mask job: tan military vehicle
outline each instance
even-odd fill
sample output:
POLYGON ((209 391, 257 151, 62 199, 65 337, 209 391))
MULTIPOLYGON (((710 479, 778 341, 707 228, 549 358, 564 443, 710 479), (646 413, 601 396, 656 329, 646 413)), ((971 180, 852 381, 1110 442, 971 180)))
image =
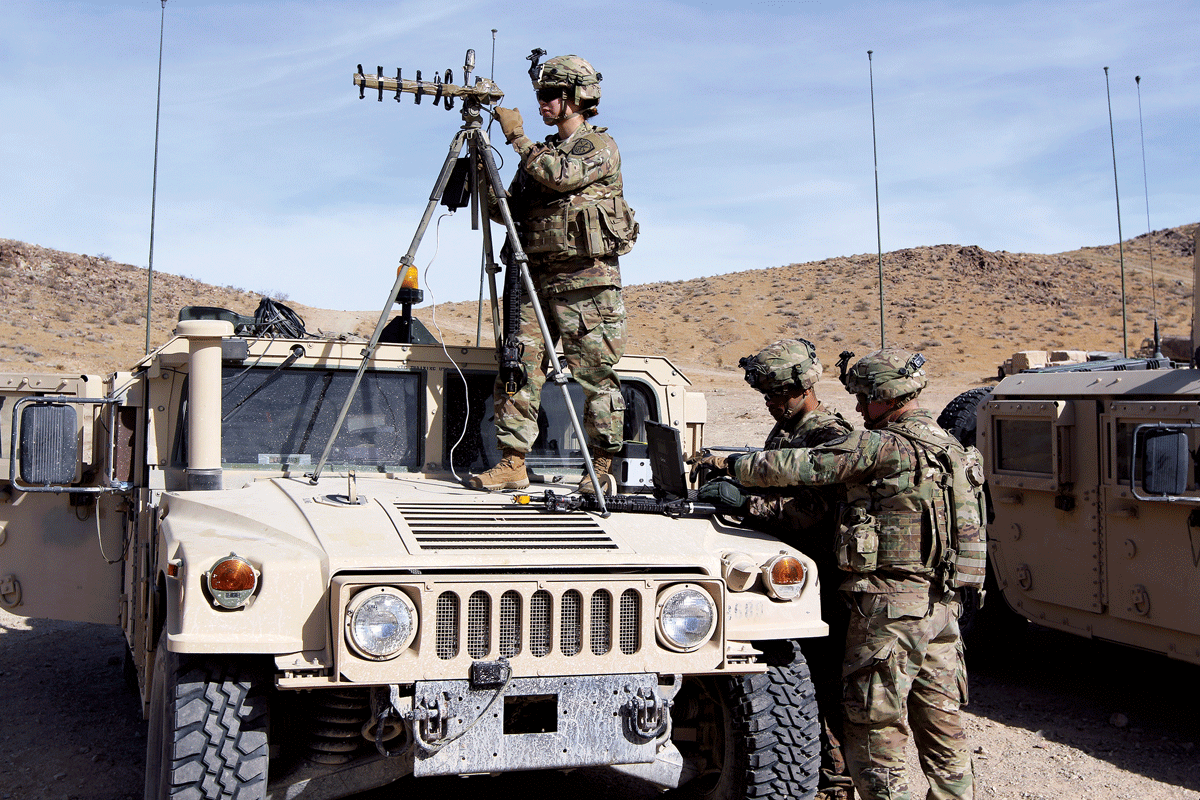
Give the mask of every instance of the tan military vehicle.
MULTIPOLYGON (((943 412, 939 423, 982 450, 994 519, 989 530, 989 591, 973 635, 986 639, 990 632, 983 622, 998 611, 1009 610, 1040 625, 1142 648, 1200 665, 1200 474, 1196 454, 1200 447, 1200 370, 1159 357, 1103 361, 1018 373, 1005 378, 993 388, 976 388, 955 399, 943 412)), ((1200 334, 1193 332, 1192 353, 1200 346, 1200 334)), ((1200 282, 1200 250, 1195 271, 1200 282)))
MULTIPOLYGON (((362 344, 323 338, 271 338, 235 327, 228 312, 188 312, 172 338, 126 371, 105 375, 0 374, 0 605, 24 616, 120 624, 129 645, 129 669, 149 721, 146 798, 334 798, 425 776, 606 765, 687 797, 812 796, 817 762, 815 700, 799 642, 827 633, 819 614, 815 568, 805 555, 765 535, 734 527, 681 501, 640 496, 668 513, 590 513, 547 501, 568 496, 555 476, 578 477, 582 451, 559 405, 547 399, 543 431, 530 462, 543 482, 524 496, 469 491, 458 480, 488 461, 496 350, 423 344, 378 344, 319 480, 309 477, 363 353, 362 344)), ((681 430, 686 451, 703 445, 705 400, 665 358, 626 356, 618 366, 631 412, 627 439, 642 442, 645 419, 681 430)), ((618 467, 624 494, 650 490, 645 452, 629 452, 618 467)), ((1152 616, 1170 612, 1151 583, 1152 616)))

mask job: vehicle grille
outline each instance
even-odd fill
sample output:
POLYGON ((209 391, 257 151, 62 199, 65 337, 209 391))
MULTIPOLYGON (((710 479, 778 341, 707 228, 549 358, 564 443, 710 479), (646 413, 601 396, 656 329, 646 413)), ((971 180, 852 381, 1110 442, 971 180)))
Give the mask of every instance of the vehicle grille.
POLYGON ((433 551, 468 549, 523 549, 556 550, 596 549, 615 550, 618 546, 588 513, 550 512, 531 506, 452 505, 397 503, 396 507, 422 550, 433 551))
POLYGON ((445 660, 455 659, 463 647, 472 660, 497 656, 511 658, 526 654, 538 658, 557 653, 567 657, 581 654, 586 637, 592 655, 603 656, 611 650, 615 639, 623 655, 634 655, 640 648, 640 631, 645 604, 638 588, 615 588, 606 585, 550 591, 544 588, 525 593, 514 589, 505 590, 496 604, 488 590, 476 589, 467 593, 445 588, 437 597, 434 641, 438 659, 445 660), (460 608, 466 602, 466 630, 462 629, 460 608), (619 609, 614 620, 614 606, 619 609))

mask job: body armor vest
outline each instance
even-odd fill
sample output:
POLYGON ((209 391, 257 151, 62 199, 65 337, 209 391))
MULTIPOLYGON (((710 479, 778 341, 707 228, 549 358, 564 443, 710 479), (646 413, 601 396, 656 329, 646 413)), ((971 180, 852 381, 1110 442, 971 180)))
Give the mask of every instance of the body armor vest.
POLYGON ((975 447, 964 447, 945 431, 918 418, 894 422, 885 429, 912 444, 917 463, 916 470, 903 474, 898 482, 860 484, 847 486, 847 505, 838 539, 839 566, 850 572, 866 573, 881 569, 936 576, 946 591, 967 587, 982 587, 986 565, 985 507, 981 456, 975 447))
MULTIPOLYGON (((624 199, 622 178, 619 171, 571 192, 557 192, 520 171, 514 193, 520 204, 519 224, 522 247, 527 254, 540 254, 552 260, 563 260, 581 257, 601 257, 626 254, 631 250, 639 232, 633 211, 624 199)), ((609 146, 610 139, 603 135, 605 128, 597 128, 583 135, 579 142, 587 141, 595 151, 609 146)))

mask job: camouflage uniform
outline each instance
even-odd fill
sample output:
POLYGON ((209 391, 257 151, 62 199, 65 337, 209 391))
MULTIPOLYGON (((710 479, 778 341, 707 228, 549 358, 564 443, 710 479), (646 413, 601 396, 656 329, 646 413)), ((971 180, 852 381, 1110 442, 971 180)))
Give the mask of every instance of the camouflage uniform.
MULTIPOLYGON (((619 149, 605 129, 584 123, 563 142, 556 133, 537 145, 521 132, 512 142, 522 161, 509 191, 509 203, 550 333, 559 338, 568 366, 585 393, 584 427, 593 448, 611 454, 622 447, 624 403, 613 367, 625 351, 626 329, 618 256, 629 251, 638 230, 631 210, 623 199, 619 149)), ((540 391, 545 381, 544 346, 529 297, 523 297, 520 330, 527 383, 511 398, 498 379, 495 392, 496 426, 500 446, 528 453, 536 438, 540 391)))
MULTIPOLYGON (((802 649, 809 664, 820 710, 822 759, 819 789, 851 789, 842 743, 843 737, 840 711, 843 640, 849 621, 848 606, 836 590, 841 578, 830 546, 836 527, 836 512, 840 504, 840 487, 794 488, 787 491, 751 495, 746 511, 748 524, 772 534, 811 556, 816 562, 820 584, 821 617, 830 627, 829 637, 802 641, 802 649)), ((765 450, 811 447, 844 439, 854 428, 840 413, 818 404, 817 408, 778 422, 766 441, 765 450)), ((835 793, 827 792, 826 796, 835 797, 835 793)))
MULTIPOLYGON (((746 524, 777 536, 815 559, 821 585, 821 616, 831 629, 828 637, 805 640, 801 646, 809 664, 820 711, 822 758, 818 797, 835 798, 846 797, 852 788, 841 746, 842 730, 840 709, 842 645, 849 618, 847 605, 835 590, 841 578, 829 544, 837 527, 836 512, 840 504, 841 487, 794 487, 782 492, 763 492, 749 495, 743 519, 746 524)), ((764 395, 777 422, 766 441, 764 450, 811 447, 843 440, 854 428, 841 414, 827 408, 812 396, 813 408, 801 392, 814 389, 824 370, 811 342, 801 339, 776 341, 755 355, 740 361, 748 383, 764 395)))
MULTIPOLYGON (((770 531, 809 552, 828 550, 828 538, 821 540, 818 546, 815 537, 802 535, 807 531, 818 532, 823 536, 830 535, 836 523, 832 516, 837 504, 835 490, 792 489, 788 491, 757 494, 751 496, 747 510, 748 517, 756 527, 770 531)), ((840 413, 819 404, 816 409, 778 422, 767 438, 764 449, 773 450, 814 446, 843 438, 854 428, 840 413)))
POLYGON ((865 798, 908 798, 904 755, 910 724, 922 767, 930 783, 929 798, 973 798, 973 768, 958 709, 967 701, 966 677, 957 620, 961 609, 956 593, 944 593, 921 543, 928 537, 917 496, 923 462, 909 434, 947 437, 926 410, 912 409, 876 430, 857 430, 841 441, 818 446, 759 453, 738 458, 730 467, 734 479, 746 486, 845 486, 847 500, 840 526, 837 556, 840 569, 850 572, 841 585, 852 606, 843 662, 843 708, 846 758, 858 792, 865 798), (878 563, 865 563, 873 552, 878 563))

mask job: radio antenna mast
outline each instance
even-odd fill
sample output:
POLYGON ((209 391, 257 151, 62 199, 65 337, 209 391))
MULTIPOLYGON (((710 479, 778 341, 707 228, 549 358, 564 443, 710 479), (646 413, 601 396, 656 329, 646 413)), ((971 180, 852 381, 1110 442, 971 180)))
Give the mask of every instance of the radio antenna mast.
POLYGON ((880 215, 878 168, 874 99, 873 88, 873 70, 872 49, 867 51, 869 61, 872 135, 875 182, 875 198, 877 225, 878 272, 879 288, 880 328, 880 349, 886 347, 884 319, 884 291, 880 215))
POLYGON ((1135 76, 1135 82, 1137 86, 1139 118, 1139 129, 1141 146, 1147 225, 1147 237, 1148 259, 1150 273, 1153 317, 1154 353, 1154 357, 1162 357, 1158 315, 1156 297, 1156 282, 1153 264, 1152 239, 1152 231, 1150 219, 1148 184, 1145 149, 1144 132, 1140 87, 1140 76, 1135 76))
POLYGON ((159 143, 159 126, 161 106, 161 94, 163 47, 163 33, 165 26, 165 6, 168 0, 161 0, 160 33, 160 48, 159 55, 154 154, 153 165, 151 218, 149 248, 146 323, 145 353, 149 355, 151 338, 153 260, 157 178, 157 166, 159 143))
POLYGON ((1116 197, 1118 233, 1118 240, 1121 280, 1121 298, 1123 337, 1123 356, 1129 358, 1126 292, 1125 267, 1124 262, 1119 199, 1119 190, 1117 178, 1117 164, 1115 152, 1115 135, 1113 125, 1111 106, 1111 95, 1109 81, 1109 67, 1105 66, 1106 94, 1108 98, 1108 111, 1110 126, 1110 139, 1112 143, 1112 148, 1114 179, 1114 189, 1116 197))

